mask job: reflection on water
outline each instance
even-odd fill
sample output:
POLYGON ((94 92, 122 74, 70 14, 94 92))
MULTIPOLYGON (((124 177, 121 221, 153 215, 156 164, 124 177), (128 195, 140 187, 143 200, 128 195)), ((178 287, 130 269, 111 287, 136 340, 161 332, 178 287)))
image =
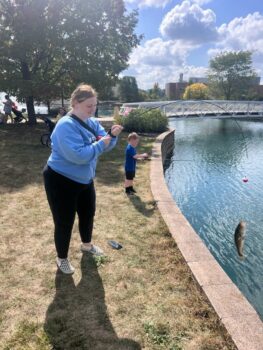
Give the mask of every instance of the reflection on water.
POLYGON ((199 119, 183 120, 170 120, 170 127, 175 128, 175 143, 173 155, 165 165, 165 178, 173 197, 187 219, 205 242, 209 249, 223 268, 256 309, 263 320, 263 164, 263 122, 238 121, 238 125, 234 120, 199 119), (235 228, 241 219, 247 221, 247 235, 245 241, 245 260, 241 261, 237 254, 234 243, 234 234, 235 228), (247 175, 249 181, 245 184, 241 179, 247 175))

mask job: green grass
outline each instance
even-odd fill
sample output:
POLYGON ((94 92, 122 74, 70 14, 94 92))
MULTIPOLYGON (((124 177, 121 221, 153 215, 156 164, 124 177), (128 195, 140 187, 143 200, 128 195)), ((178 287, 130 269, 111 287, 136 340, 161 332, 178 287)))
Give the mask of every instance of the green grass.
MULTIPOLYGON (((42 171, 50 151, 40 144, 40 135, 45 131, 44 124, 33 127, 22 125, 7 125, 0 128, 1 175, 0 192, 1 220, 0 271, 1 286, 0 293, 0 349, 25 350, 33 349, 40 350, 54 349, 69 350, 121 350, 138 349, 231 350, 235 348, 204 295, 194 280, 158 211, 150 190, 149 176, 150 162, 139 162, 135 182, 138 196, 129 198, 123 192, 123 172, 124 152, 127 134, 123 134, 116 148, 111 152, 103 155, 98 163, 96 183, 97 203, 94 232, 94 242, 104 250, 107 257, 94 259, 81 253, 77 222, 74 226, 69 256, 76 270, 74 276, 63 276, 56 270, 52 219, 43 188, 42 171), (110 239, 118 240, 123 246, 122 250, 114 250, 106 243, 110 239)), ((154 138, 143 136, 138 151, 150 153, 154 138)))

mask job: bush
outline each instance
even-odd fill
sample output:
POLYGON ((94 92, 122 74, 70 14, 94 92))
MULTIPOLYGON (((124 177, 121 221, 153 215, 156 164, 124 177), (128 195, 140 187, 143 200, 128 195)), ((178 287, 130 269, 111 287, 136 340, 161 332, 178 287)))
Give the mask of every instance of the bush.
POLYGON ((130 132, 132 131, 137 132, 163 132, 167 130, 168 120, 164 113, 163 113, 158 109, 151 110, 147 111, 146 109, 135 109, 130 112, 128 116, 119 116, 116 121, 124 126, 125 131, 130 132))

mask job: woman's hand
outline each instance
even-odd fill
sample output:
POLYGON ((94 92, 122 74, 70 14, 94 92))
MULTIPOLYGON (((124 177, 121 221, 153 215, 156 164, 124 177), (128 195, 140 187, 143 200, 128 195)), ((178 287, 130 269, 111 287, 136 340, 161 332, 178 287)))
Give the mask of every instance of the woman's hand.
POLYGON ((118 136, 121 132, 123 129, 124 128, 120 125, 113 125, 111 128, 111 134, 114 136, 118 136))
POLYGON ((104 142, 104 144, 107 146, 110 144, 111 138, 109 135, 105 135, 105 136, 100 139, 104 142))

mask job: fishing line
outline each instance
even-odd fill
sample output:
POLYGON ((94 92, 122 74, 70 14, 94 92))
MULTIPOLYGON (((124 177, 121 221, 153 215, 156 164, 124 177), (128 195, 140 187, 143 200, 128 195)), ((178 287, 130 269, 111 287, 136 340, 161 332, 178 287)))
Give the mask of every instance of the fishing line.
MULTIPOLYGON (((236 119, 234 119, 234 120, 239 128, 241 132, 241 134, 244 140, 244 143, 245 151, 247 159, 249 159, 248 156, 248 152, 247 147, 246 140, 245 136, 241 127, 236 119)), ((247 176, 244 176, 242 179, 242 180, 244 183, 248 182, 248 180, 247 176)))
POLYGON ((247 158, 248 160, 248 153, 247 149, 246 140, 245 136, 241 127, 236 119, 234 119, 234 120, 239 128, 241 132, 243 138, 245 142, 244 141, 245 149, 245 150, 247 158))
MULTIPOLYGON (((150 108, 139 114, 139 117, 152 110, 167 106, 169 105, 176 104, 179 102, 177 101, 173 101, 168 103, 158 105, 150 108)), ((249 159, 248 156, 248 152, 247 147, 246 138, 242 129, 238 122, 235 118, 233 118, 237 125, 240 131, 244 141, 244 146, 247 159, 249 159)), ((209 104, 215 106, 220 109, 224 111, 225 113, 229 113, 226 109, 217 104, 213 102, 207 101, 202 101, 204 102, 209 105, 209 104)), ((186 118, 184 119, 190 118, 193 116, 188 117, 183 115, 182 117, 174 117, 180 119, 186 118)), ((210 116, 210 119, 215 119, 219 118, 217 116, 213 117, 214 116, 210 116)), ((244 179, 243 177, 243 182, 247 182, 248 180, 245 175, 244 179)), ((193 160, 172 160, 175 161, 195 161, 193 160)), ((200 115, 202 116, 197 118, 204 118, 204 115, 200 115)))
POLYGON ((178 161, 191 162, 196 161, 194 159, 190 160, 186 159, 174 159, 170 158, 172 159, 168 158, 163 159, 166 161, 177 162, 178 161))
MULTIPOLYGON (((139 116, 141 116, 150 111, 154 109, 156 109, 170 105, 175 104, 177 104, 182 101, 174 101, 163 104, 160 104, 154 107, 152 107, 139 114, 139 116)), ((217 104, 209 101, 205 101, 206 104, 209 104, 217 107, 224 111, 226 114, 227 112, 224 108, 217 104)), ((182 118, 191 118, 191 115, 190 117, 186 116, 182 116, 184 117, 177 117, 177 118, 181 119, 182 118)), ((196 101, 194 100, 188 100, 190 101, 194 101, 196 104, 196 101)), ((137 107, 143 109, 143 105, 142 107, 137 107)), ((202 115, 201 118, 203 117, 202 115)), ((128 105, 127 107, 129 107, 128 105)), ((176 118, 176 116, 174 117, 176 118)))

